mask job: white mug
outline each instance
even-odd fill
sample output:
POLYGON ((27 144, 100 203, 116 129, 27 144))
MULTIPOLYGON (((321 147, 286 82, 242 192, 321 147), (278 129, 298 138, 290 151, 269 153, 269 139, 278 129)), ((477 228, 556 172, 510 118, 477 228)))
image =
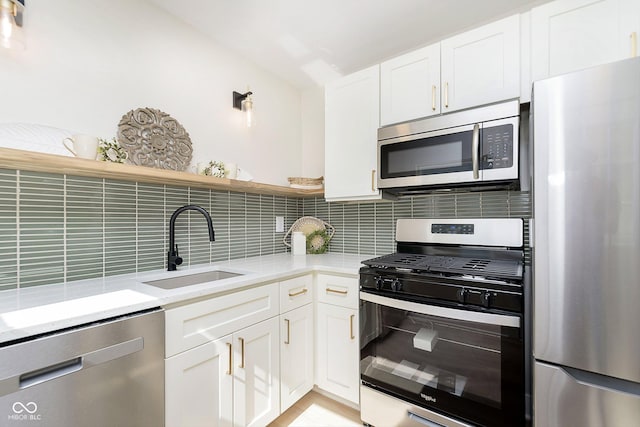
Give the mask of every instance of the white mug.
POLYGON ((225 176, 230 179, 236 179, 238 175, 238 169, 237 164, 233 163, 225 163, 225 172, 226 172, 225 176))
POLYGON ((97 151, 99 142, 97 137, 82 134, 79 134, 63 139, 63 145, 76 157, 95 160, 97 156, 97 151), (72 147, 66 144, 70 141, 72 147))

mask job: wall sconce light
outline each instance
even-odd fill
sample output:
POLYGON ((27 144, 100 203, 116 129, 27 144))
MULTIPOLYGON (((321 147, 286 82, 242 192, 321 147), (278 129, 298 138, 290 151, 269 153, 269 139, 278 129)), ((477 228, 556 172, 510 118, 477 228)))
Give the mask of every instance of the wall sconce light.
POLYGON ((254 121, 253 102, 251 96, 253 94, 250 90, 243 94, 233 91, 233 108, 238 109, 244 112, 245 114, 246 123, 247 127, 251 127, 255 124, 254 121))
POLYGON ((11 49, 24 49, 24 38, 22 28, 23 20, 24 0, 0 0, 0 46, 11 49))

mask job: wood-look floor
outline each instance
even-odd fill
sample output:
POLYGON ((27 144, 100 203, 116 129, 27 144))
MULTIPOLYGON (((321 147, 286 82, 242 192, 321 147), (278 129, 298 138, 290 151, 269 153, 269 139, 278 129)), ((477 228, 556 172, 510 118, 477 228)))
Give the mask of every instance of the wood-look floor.
POLYGON ((362 423, 360 419, 360 415, 358 411, 335 401, 312 390, 278 418, 271 423, 268 427, 362 427, 362 423))

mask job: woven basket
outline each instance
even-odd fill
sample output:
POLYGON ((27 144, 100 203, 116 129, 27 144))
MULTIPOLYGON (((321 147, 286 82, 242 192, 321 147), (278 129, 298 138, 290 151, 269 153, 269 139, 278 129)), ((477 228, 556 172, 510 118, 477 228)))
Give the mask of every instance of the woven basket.
POLYGON ((322 185, 323 183, 323 177, 316 178, 296 177, 289 177, 288 180, 290 184, 301 185, 309 186, 322 185))

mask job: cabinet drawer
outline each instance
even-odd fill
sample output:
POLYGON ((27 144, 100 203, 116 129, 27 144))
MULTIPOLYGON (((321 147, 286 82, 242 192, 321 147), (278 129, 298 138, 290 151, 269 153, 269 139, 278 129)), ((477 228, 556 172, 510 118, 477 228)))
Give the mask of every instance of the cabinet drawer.
POLYGON ((165 358, 173 355, 229 334, 237 330, 272 317, 279 314, 279 286, 277 282, 267 285, 261 286, 213 298, 165 311, 166 327, 166 351, 165 358))
POLYGON ((359 296, 358 291, 359 286, 357 277, 336 276, 324 274, 318 274, 316 285, 318 303, 320 302, 357 309, 359 296))
POLYGON ((305 275, 280 282, 280 311, 283 313, 302 306, 313 301, 313 284, 312 275, 305 275))

